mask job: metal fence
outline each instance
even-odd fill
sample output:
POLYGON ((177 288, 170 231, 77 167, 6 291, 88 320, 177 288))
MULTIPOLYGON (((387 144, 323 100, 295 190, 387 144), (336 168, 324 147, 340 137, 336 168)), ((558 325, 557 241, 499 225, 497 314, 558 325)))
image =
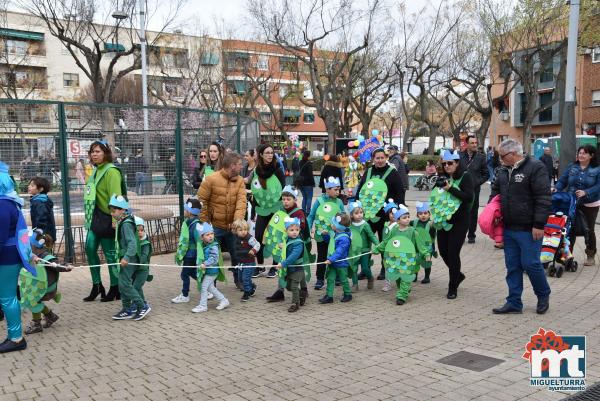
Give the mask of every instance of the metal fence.
MULTIPOLYGON (((183 213, 183 201, 197 192, 192 181, 193 171, 201 149, 206 149, 212 141, 218 141, 226 148, 240 152, 256 147, 259 140, 258 123, 251 118, 237 114, 191 109, 150 106, 98 104, 67 102, 0 99, 0 159, 9 165, 18 187, 18 191, 28 202, 27 187, 31 178, 38 176, 46 177, 53 185, 49 196, 53 200, 57 232, 55 251, 69 261, 78 262, 85 260, 84 243, 86 234, 84 226, 83 193, 85 181, 93 171, 88 159, 87 153, 92 142, 103 137, 113 146, 115 163, 120 168, 126 179, 130 204, 135 214, 145 219, 155 253, 173 252, 176 248, 180 217, 183 213), (146 117, 147 130, 144 123, 146 117)), ((28 203, 24 209, 28 219, 28 203)))

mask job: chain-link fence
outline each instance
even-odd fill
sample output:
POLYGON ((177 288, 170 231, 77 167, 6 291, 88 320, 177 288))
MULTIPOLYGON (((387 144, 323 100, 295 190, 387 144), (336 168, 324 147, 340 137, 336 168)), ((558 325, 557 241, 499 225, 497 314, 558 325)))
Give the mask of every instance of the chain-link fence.
MULTIPOLYGON (((0 159, 9 165, 18 187, 18 191, 28 202, 27 187, 32 177, 40 176, 47 178, 53 186, 49 196, 53 200, 57 232, 56 253, 74 262, 85 261, 84 246, 86 233, 84 226, 83 194, 86 180, 94 171, 87 154, 92 141, 103 139, 112 144, 114 162, 121 170, 127 184, 129 201, 134 213, 145 219, 155 253, 172 252, 176 249, 180 218, 186 198, 195 195, 198 183, 194 183, 194 171, 198 166, 200 150, 205 149, 215 140, 228 149, 240 152, 256 147, 259 140, 258 124, 253 119, 236 114, 201 110, 150 106, 146 108, 133 105, 106 105, 66 102, 0 99, 0 159)), ((28 214, 28 203, 23 210, 28 214)))

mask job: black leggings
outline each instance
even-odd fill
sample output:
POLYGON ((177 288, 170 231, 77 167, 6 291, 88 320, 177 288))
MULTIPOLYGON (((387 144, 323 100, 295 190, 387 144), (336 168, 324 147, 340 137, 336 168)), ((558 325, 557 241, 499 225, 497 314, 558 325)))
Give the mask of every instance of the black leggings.
POLYGON ((449 284, 448 288, 455 291, 458 287, 462 273, 461 272, 461 267, 460 252, 465 240, 469 225, 469 219, 461 219, 461 221, 454 223, 453 228, 449 231, 440 230, 437 232, 438 248, 441 256, 449 270, 449 284))
MULTIPOLYGON (((377 234, 378 238, 380 242, 383 240, 383 233, 385 221, 385 220, 382 216, 377 223, 372 223, 374 222, 368 221, 368 222, 374 234, 377 234)), ((383 262, 383 257, 381 266, 380 275, 384 276, 385 274, 385 270, 383 262)))
POLYGON ((326 264, 322 263, 326 260, 328 255, 329 241, 322 241, 317 243, 317 263, 318 261, 316 272, 317 280, 323 281, 325 278, 326 264))
POLYGON ((256 216, 255 235, 256 240, 262 245, 256 256, 257 264, 264 265, 263 246, 263 241, 264 233, 268 224, 270 220, 273 215, 272 214, 267 216, 262 216, 258 215, 256 216))

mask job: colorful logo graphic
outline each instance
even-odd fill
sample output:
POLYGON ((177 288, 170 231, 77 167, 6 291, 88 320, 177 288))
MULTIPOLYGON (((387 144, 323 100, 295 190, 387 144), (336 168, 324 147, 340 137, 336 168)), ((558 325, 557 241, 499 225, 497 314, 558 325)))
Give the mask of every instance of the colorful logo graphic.
POLYGON ((537 333, 533 335, 525 346, 526 352, 521 356, 530 362, 531 368, 530 385, 547 387, 551 391, 580 391, 585 389, 586 363, 586 336, 560 336, 553 331, 540 328, 537 333))

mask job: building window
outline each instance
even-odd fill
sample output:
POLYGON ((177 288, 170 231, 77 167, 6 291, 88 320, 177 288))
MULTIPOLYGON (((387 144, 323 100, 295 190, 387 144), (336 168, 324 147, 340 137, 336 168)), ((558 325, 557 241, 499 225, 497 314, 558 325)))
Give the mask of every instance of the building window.
POLYGON ((600 63, 600 47, 597 47, 593 49, 592 54, 592 62, 595 63, 600 63))
POLYGON ((66 87, 79 87, 79 77, 77 73, 63 73, 63 86, 66 87))
POLYGON ((235 80, 233 81, 227 81, 227 90, 229 94, 239 95, 240 96, 246 94, 247 90, 247 83, 244 81, 239 80, 235 80))
POLYGON ((269 69, 269 60, 268 56, 258 56, 257 63, 257 69, 265 71, 269 69))
POLYGON ((282 115, 283 123, 286 124, 297 124, 299 123, 301 114, 300 110, 290 109, 283 109, 282 111, 282 115))
POLYGON ((226 54, 226 65, 229 70, 245 70, 248 68, 249 58, 249 54, 247 53, 232 52, 226 54))
POLYGON ((527 110, 527 99, 525 94, 523 93, 519 93, 518 96, 519 96, 520 104, 520 113, 519 120, 520 124, 523 124, 524 122, 527 110))
POLYGON ((509 138, 509 135, 498 135, 498 143, 500 143, 505 140, 509 138))
POLYGON ((27 54, 28 44, 26 41, 16 40, 7 39, 5 42, 6 51, 10 54, 14 54, 23 55, 27 54))
POLYGON ((81 108, 76 106, 65 106, 65 115, 68 121, 69 120, 79 120, 81 117, 81 108))
POLYGON ((313 95, 312 93, 311 86, 307 84, 307 85, 304 86, 303 91, 303 95, 305 99, 313 99, 313 95))
POLYGON ((270 123, 272 120, 272 114, 269 112, 261 112, 259 116, 261 121, 265 123, 270 123))
POLYGON ((298 62, 296 58, 292 57, 280 57, 279 59, 280 71, 296 72, 298 69, 298 62))
POLYGON ((592 105, 595 106, 600 106, 600 90, 596 90, 592 91, 592 105))
MULTIPOLYGON (((553 92, 547 92, 539 95, 539 100, 540 108, 551 103, 553 99, 553 92)), ((550 107, 544 110, 539 113, 539 122, 552 122, 552 105, 550 107)))
POLYGON ((553 60, 551 59, 545 64, 540 72, 539 79, 540 83, 553 82, 554 78, 553 67, 553 60))
POLYGON ((313 124, 315 120, 315 116, 314 113, 304 113, 303 120, 305 124, 313 124))

